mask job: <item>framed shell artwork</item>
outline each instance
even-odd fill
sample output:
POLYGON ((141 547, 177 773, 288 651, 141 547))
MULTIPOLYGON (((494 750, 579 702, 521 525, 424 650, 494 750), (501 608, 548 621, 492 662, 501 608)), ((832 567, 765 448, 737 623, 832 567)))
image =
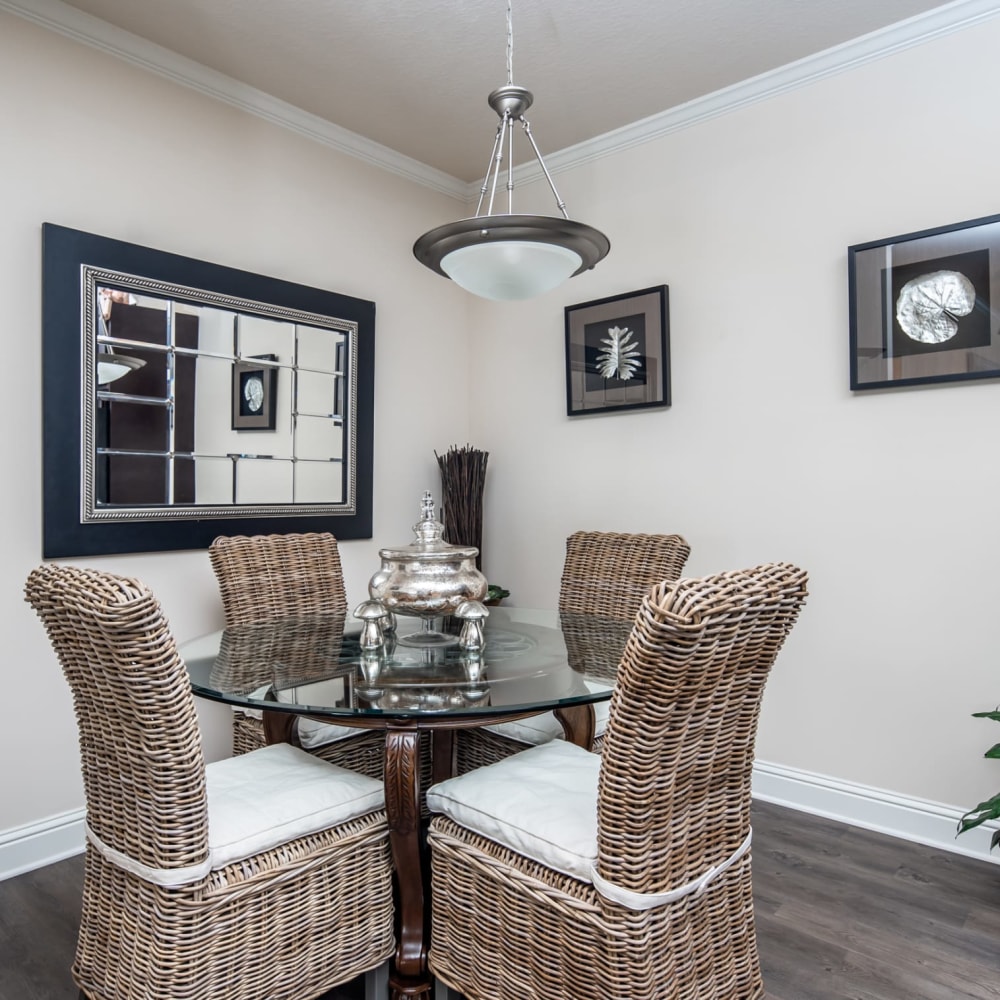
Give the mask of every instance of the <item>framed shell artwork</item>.
POLYGON ((850 327, 850 387, 853 391, 1000 377, 1000 341, 996 308, 1000 300, 1000 214, 848 247, 850 327))

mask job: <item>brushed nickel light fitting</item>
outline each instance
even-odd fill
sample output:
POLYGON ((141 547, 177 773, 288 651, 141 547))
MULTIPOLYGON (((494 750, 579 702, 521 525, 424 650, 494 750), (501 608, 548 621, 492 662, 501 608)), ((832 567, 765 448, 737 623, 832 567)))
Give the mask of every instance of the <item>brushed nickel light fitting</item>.
POLYGON ((495 300, 525 299, 552 289, 570 277, 592 268, 609 253, 610 241, 601 231, 570 219, 524 116, 534 101, 531 91, 513 84, 513 45, 511 3, 507 3, 507 84, 491 92, 487 101, 500 119, 487 173, 481 189, 475 216, 437 227, 417 239, 412 252, 422 264, 449 278, 473 294, 495 300), (556 201, 561 217, 513 214, 513 140, 515 123, 519 121, 556 201), (494 214, 494 203, 503 165, 505 139, 507 147, 507 212, 494 214))

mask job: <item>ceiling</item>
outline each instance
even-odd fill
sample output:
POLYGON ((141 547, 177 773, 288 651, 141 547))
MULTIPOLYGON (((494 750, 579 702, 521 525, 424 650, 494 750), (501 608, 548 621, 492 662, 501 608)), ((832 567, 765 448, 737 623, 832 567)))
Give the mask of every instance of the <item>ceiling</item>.
MULTIPOLYGON (((491 90, 507 82, 505 0, 69 0, 69 5, 468 183, 486 172, 497 121, 485 98, 491 90)), ((615 0, 513 0, 513 81, 535 93, 535 104, 527 116, 543 155, 555 152, 940 6, 936 0, 615 0)), ((530 154, 524 142, 514 145, 519 161, 530 154)))

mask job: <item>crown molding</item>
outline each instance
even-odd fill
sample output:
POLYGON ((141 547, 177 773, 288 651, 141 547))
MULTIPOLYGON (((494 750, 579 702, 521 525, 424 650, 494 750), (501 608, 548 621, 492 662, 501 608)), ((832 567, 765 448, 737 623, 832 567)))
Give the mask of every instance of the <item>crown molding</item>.
MULTIPOLYGON (((554 153, 545 155, 546 165, 552 173, 564 171, 651 141, 816 82, 982 23, 1000 15, 1000 2, 996 0, 957 0, 943 6, 796 61, 554 153)), ((544 176, 537 163, 531 162, 514 170, 516 182, 525 183, 540 179, 544 176)), ((478 194, 480 182, 469 187, 469 198, 478 194)))
POLYGON ((293 131, 307 138, 453 198, 467 200, 467 184, 454 177, 220 73, 57 0, 0 0, 0 11, 7 11, 73 40, 87 45, 148 71, 293 131))
MULTIPOLYGON (((0 11, 6 11, 278 125, 433 190, 468 203, 477 199, 482 181, 467 183, 332 123, 76 9, 59 0, 0 0, 0 11)), ((1000 15, 999 0, 959 0, 707 95, 546 156, 546 163, 551 173, 567 170, 676 132, 975 25, 1000 15)), ((544 177, 536 162, 515 169, 515 179, 521 184, 544 177)))

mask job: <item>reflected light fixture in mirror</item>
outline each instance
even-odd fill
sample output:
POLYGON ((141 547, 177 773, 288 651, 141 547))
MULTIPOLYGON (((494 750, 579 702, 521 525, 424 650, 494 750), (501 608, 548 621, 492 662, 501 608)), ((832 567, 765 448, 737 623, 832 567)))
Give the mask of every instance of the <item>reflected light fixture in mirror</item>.
POLYGON ((136 298, 128 293, 103 287, 98 289, 97 297, 100 321, 97 360, 97 384, 106 385, 146 365, 144 360, 116 353, 113 347, 102 342, 102 338, 110 336, 110 321, 113 303, 117 301, 134 304, 136 298))
POLYGON ((511 3, 507 3, 507 84, 491 92, 487 101, 500 118, 487 175, 482 186, 475 216, 440 226, 419 237, 412 250, 422 264, 449 278, 473 294, 493 300, 523 300, 555 288, 569 278, 595 266, 610 251, 609 239, 596 229, 570 219, 524 116, 534 100, 530 91, 513 84, 513 41, 511 3), (562 217, 514 214, 513 207, 513 138, 515 123, 519 121, 554 197, 562 217), (494 202, 507 145, 507 213, 494 213, 494 202))
POLYGON ((141 367, 145 364, 143 360, 121 355, 114 354, 109 351, 105 354, 100 354, 97 363, 97 380, 99 385, 106 385, 141 367))

